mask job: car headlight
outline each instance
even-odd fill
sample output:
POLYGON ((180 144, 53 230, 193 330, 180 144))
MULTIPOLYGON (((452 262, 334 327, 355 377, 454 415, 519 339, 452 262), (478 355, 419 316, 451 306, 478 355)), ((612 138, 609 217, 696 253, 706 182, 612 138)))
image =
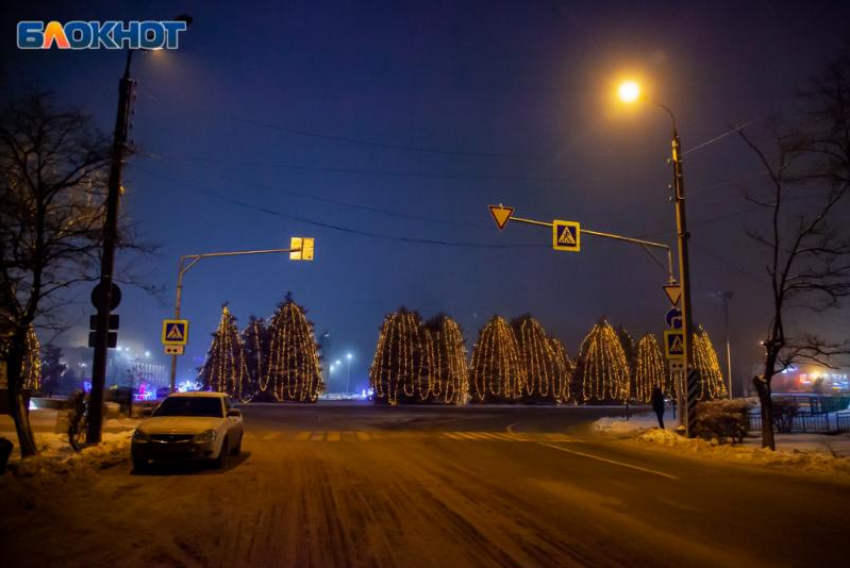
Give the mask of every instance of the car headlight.
POLYGON ((214 441, 216 438, 216 431, 211 429, 200 433, 195 436, 194 441, 203 443, 208 442, 214 441))
POLYGON ((132 441, 137 442, 145 443, 150 441, 148 434, 138 429, 133 432, 132 441))

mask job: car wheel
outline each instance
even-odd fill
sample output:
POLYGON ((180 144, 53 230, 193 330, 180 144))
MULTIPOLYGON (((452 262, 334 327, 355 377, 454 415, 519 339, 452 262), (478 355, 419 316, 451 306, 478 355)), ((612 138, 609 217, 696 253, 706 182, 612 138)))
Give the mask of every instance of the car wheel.
POLYGON ((228 439, 225 435, 218 457, 213 461, 214 468, 218 469, 222 469, 225 464, 228 451, 228 439))
POLYGON ((230 451, 231 456, 239 456, 241 453, 241 447, 243 435, 240 435, 240 436, 237 443, 234 448, 230 451))

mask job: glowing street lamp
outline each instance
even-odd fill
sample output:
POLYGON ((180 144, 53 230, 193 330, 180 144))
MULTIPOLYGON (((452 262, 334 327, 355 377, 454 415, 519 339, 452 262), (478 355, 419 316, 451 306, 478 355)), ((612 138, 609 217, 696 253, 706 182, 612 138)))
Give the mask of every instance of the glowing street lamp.
POLYGON ((640 87, 635 81, 625 81, 618 87, 618 95, 621 101, 628 104, 636 101, 640 95, 640 87))
MULTIPOLYGON (((677 129, 676 118, 671 109, 663 104, 650 100, 649 103, 664 110, 671 118, 672 126, 672 152, 670 161, 673 166, 673 177, 674 199, 677 227, 677 238, 679 258, 679 282, 682 291, 681 300, 685 381, 686 400, 684 412, 686 431, 689 438, 694 436, 696 393, 695 385, 696 375, 690 371, 693 359, 693 321, 691 303, 688 244, 689 236, 687 229, 683 172, 681 154, 681 143, 677 129)), ((618 95, 621 101, 630 105, 640 100, 641 88, 635 81, 625 81, 618 87, 618 95)))

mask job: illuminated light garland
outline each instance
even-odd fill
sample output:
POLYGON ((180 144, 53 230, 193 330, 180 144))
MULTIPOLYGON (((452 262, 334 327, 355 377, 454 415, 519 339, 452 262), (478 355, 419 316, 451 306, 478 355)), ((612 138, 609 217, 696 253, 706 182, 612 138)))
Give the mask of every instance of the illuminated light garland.
POLYGON ((551 347, 559 361, 559 364, 562 365, 565 371, 565 383, 563 389, 563 397, 562 402, 567 402, 570 400, 576 400, 577 398, 573 392, 572 386, 575 373, 575 364, 570 358, 565 344, 560 340, 554 337, 550 337, 549 340, 551 347))
POLYGON ((515 320, 511 324, 517 339, 521 360, 526 372, 526 379, 522 392, 522 397, 525 402, 547 402, 562 403, 568 396, 569 373, 562 354, 557 352, 554 348, 551 340, 540 323, 529 315, 525 315, 515 320))
POLYGON ((25 353, 22 366, 22 380, 23 388, 37 391, 41 388, 42 374, 41 346, 34 327, 31 323, 27 331, 25 342, 25 353))
POLYGON ((259 385, 267 364, 268 332, 264 320, 251 315, 248 324, 242 334, 242 338, 246 353, 246 363, 248 371, 248 380, 245 389, 245 398, 253 398, 260 390, 259 385))
POLYGON ((443 313, 426 322, 424 327, 431 340, 427 345, 432 351, 430 356, 425 359, 433 362, 433 377, 430 400, 443 403, 461 405, 465 404, 468 396, 469 383, 467 357, 464 338, 460 326, 451 318, 443 313))
POLYGON ((635 382, 635 375, 637 360, 637 348, 636 343, 631 335, 624 326, 620 325, 614 328, 624 352, 628 366, 629 376, 628 398, 635 398, 636 387, 635 382))
POLYGON ((478 339, 473 349, 471 369, 470 368, 471 401, 480 403, 501 402, 514 402, 521 399, 526 380, 526 370, 521 357, 517 340, 513 330, 503 318, 495 315, 480 332, 478 339))
POLYGON ((409 311, 402 307, 397 311, 385 316, 377 343, 375 354, 369 373, 371 387, 374 391, 374 399, 376 403, 393 405, 428 401, 431 396, 434 385, 435 357, 432 335, 425 331, 418 313, 409 311))
POLYGON ((600 402, 625 401, 628 395, 630 381, 628 363, 619 338, 614 330, 607 321, 603 319, 594 326, 582 342, 579 358, 578 373, 581 379, 581 396, 584 401, 600 402))
POLYGON ((248 373, 244 347, 235 323, 236 319, 230 312, 224 304, 218 329, 213 334, 213 340, 198 378, 204 387, 217 392, 225 392, 237 400, 243 400, 243 390, 248 379, 248 373))
POLYGON ((660 346, 654 335, 648 333, 642 337, 638 343, 634 376, 634 397, 640 402, 650 402, 654 388, 658 387, 671 396, 676 395, 669 382, 667 367, 660 346))
POLYGON ((693 334, 693 347, 694 367, 697 371, 697 375, 700 387, 699 394, 699 400, 708 400, 726 397, 726 390, 716 351, 707 332, 701 325, 693 334))
POLYGON ((309 403, 316 402, 324 388, 318 351, 318 346, 315 340, 313 324, 309 322, 302 307, 292 301, 291 294, 287 293, 285 300, 279 307, 271 319, 268 329, 267 363, 265 372, 258 382, 260 392, 269 392, 279 401, 289 401, 309 403))

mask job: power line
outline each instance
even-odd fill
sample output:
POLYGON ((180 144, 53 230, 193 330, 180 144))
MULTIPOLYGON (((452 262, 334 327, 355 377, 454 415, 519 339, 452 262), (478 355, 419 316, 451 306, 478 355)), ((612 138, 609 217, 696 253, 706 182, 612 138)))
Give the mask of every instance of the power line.
POLYGON ((438 239, 427 239, 394 235, 364 231, 281 212, 264 206, 260 206, 229 197, 207 190, 200 190, 199 193, 210 196, 233 205, 279 217, 341 232, 367 237, 399 242, 422 244, 460 248, 498 249, 537 248, 549 248, 549 245, 507 245, 458 241, 450 241, 438 239))
POLYGON ((682 157, 688 154, 699 150, 723 139, 730 135, 736 133, 763 119, 761 118, 757 118, 752 120, 748 121, 741 125, 733 128, 717 136, 683 152, 682 157))
MULTIPOLYGON (((388 216, 393 218, 406 219, 449 225, 471 227, 484 226, 484 223, 472 223, 438 218, 401 212, 389 209, 360 204, 284 189, 259 182, 245 180, 226 175, 219 174, 224 178, 247 187, 261 187, 281 194, 314 201, 388 216)), ((196 180, 181 180, 135 165, 134 167, 151 175, 159 176, 175 183, 182 184, 203 185, 196 180)))

